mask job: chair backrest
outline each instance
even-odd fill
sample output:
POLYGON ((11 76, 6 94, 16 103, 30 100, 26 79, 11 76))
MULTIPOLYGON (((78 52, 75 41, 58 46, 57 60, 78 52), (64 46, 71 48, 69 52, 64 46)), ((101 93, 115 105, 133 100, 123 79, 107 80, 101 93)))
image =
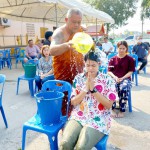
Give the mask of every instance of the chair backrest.
POLYGON ((108 57, 108 61, 109 60, 116 55, 118 54, 115 52, 112 53, 107 56, 108 57))
POLYGON ((6 60, 6 61, 11 59, 10 54, 10 49, 6 49, 5 51, 4 49, 4 60, 6 60))
POLYGON ((4 52, 4 50, 0 50, 0 59, 3 59, 5 55, 4 52))
POLYGON ((131 54, 132 54, 133 46, 134 45, 129 45, 128 48, 128 53, 131 54))
POLYGON ((135 54, 129 54, 129 56, 131 56, 135 61, 135 67, 138 67, 138 56, 135 54))
POLYGON ((68 99, 67 104, 67 114, 68 116, 68 112, 70 100, 72 88, 71 84, 66 81, 58 80, 48 80, 50 81, 46 81, 42 86, 42 91, 53 91, 66 92, 67 90, 68 94, 68 98, 67 96, 68 99))
POLYGON ((3 90, 6 78, 6 76, 2 74, 0 74, 0 106, 2 106, 2 100, 3 90))
POLYGON ((25 56, 25 51, 26 50, 22 49, 20 50, 19 51, 19 57, 24 58, 25 56))

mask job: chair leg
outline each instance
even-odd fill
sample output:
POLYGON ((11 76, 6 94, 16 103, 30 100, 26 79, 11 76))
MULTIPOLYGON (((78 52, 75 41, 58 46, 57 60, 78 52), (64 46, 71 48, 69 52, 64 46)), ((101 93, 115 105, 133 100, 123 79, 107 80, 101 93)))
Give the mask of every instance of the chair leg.
POLYGON ((23 126, 22 139, 22 150, 25 150, 26 137, 26 132, 27 130, 25 126, 23 126))
POLYGON ((138 86, 138 75, 136 70, 135 74, 135 78, 136 86, 138 86))
POLYGON ((130 88, 128 100, 129 112, 132 112, 132 105, 131 94, 131 90, 130 88))
POLYGON ((8 128, 7 120, 6 119, 3 107, 2 105, 1 108, 0 108, 3 119, 5 124, 6 128, 8 128))
POLYGON ((17 84, 17 88, 16 95, 18 95, 19 86, 20 78, 18 78, 17 84))
POLYGON ((132 73, 132 81, 134 81, 134 73, 132 73))
POLYGON ((57 135, 53 136, 48 135, 48 137, 50 145, 50 149, 53 150, 58 150, 58 142, 57 135))
POLYGON ((33 79, 32 81, 28 81, 30 93, 31 96, 34 97, 34 93, 33 84, 33 79))

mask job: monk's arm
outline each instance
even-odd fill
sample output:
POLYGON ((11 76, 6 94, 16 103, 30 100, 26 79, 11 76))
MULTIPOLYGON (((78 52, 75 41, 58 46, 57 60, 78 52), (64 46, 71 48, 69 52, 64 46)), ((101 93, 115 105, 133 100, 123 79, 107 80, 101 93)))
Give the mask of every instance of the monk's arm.
POLYGON ((51 44, 50 47, 50 52, 52 56, 57 56, 62 54, 68 50, 69 50, 70 46, 71 45, 67 42, 64 42, 64 33, 63 35, 62 31, 59 30, 55 32, 52 38, 51 44))

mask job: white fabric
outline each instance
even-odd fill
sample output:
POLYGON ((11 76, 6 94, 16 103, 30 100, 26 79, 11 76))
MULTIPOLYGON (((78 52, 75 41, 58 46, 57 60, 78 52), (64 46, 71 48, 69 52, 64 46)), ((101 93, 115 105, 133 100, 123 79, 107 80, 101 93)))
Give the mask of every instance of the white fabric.
POLYGON ((24 21, 37 22, 44 22, 53 23, 57 22, 58 24, 62 24, 66 21, 64 19, 69 8, 79 8, 83 13, 84 14, 83 19, 83 23, 87 24, 88 23, 96 23, 96 17, 97 19, 97 23, 106 23, 104 22, 110 23, 114 23, 114 19, 110 16, 104 12, 96 10, 97 9, 92 8, 92 6, 83 2, 76 0, 8 0, 10 1, 4 0, 0 0, 0 17, 4 17, 16 20, 24 21))
POLYGON ((111 52, 113 52, 114 48, 111 42, 106 42, 108 43, 103 43, 102 46, 103 51, 106 52, 110 51, 110 48, 112 48, 111 52))
POLYGON ((101 66, 103 66, 107 67, 108 65, 108 60, 106 54, 102 51, 98 49, 100 48, 96 47, 95 51, 96 51, 100 58, 101 62, 101 66))

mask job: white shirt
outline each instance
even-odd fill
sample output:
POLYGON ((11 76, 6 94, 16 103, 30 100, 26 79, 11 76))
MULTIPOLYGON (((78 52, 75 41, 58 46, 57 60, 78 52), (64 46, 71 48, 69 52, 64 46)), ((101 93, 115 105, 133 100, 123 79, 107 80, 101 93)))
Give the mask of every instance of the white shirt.
POLYGON ((103 43, 102 46, 102 48, 104 52, 108 52, 112 46, 113 50, 112 48, 111 52, 114 51, 114 48, 111 42, 106 42, 108 43, 103 43))

